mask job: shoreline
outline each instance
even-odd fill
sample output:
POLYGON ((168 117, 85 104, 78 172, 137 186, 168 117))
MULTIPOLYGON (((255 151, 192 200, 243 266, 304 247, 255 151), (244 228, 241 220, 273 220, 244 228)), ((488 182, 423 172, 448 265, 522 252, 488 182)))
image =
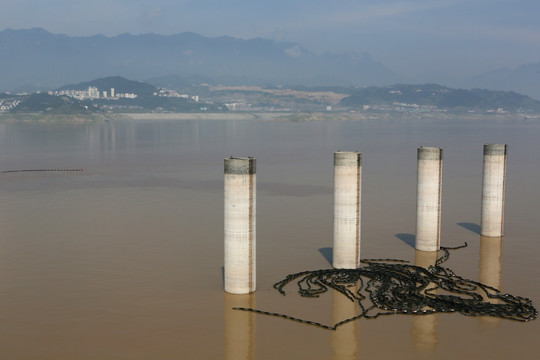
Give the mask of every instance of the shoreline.
POLYGON ((382 111, 380 112, 315 112, 297 113, 293 112, 281 113, 259 113, 255 112, 215 113, 119 113, 120 118, 126 120, 241 120, 264 121, 293 122, 326 121, 355 121, 378 120, 397 120, 401 119, 405 120, 414 119, 439 120, 452 120, 458 118, 464 120, 501 120, 506 121, 519 120, 540 120, 540 114, 508 114, 486 113, 470 113, 462 114, 458 113, 436 112, 429 113, 409 112, 400 112, 382 111))
POLYGON ((312 112, 308 113, 278 112, 266 112, 194 113, 124 113, 102 114, 35 114, 31 113, 11 114, 0 114, 0 122, 15 122, 49 124, 85 124, 89 123, 121 120, 126 121, 161 121, 166 120, 190 121, 197 120, 228 121, 232 120, 251 121, 305 122, 316 121, 357 121, 380 120, 409 120, 413 119, 438 120, 452 120, 457 119, 474 121, 481 120, 511 121, 516 120, 540 120, 540 114, 508 114, 486 113, 458 113, 436 112, 429 113, 380 111, 382 112, 312 112))
POLYGON ((119 113, 114 115, 119 115, 122 119, 135 120, 273 120, 281 117, 290 115, 290 113, 277 113, 235 112, 236 113, 229 112, 227 113, 119 113))
POLYGON ((20 113, 16 114, 0 114, 0 122, 15 123, 25 123, 48 124, 84 124, 105 121, 107 116, 100 114, 46 114, 24 113, 20 113))

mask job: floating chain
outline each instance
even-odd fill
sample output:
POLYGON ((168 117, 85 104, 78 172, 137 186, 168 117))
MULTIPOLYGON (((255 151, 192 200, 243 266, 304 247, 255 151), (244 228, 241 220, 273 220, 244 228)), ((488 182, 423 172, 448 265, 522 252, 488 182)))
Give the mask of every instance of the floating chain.
POLYGON ((435 264, 426 269, 422 267, 411 265, 406 261, 397 259, 374 259, 362 260, 364 266, 357 269, 325 269, 301 272, 289 275, 272 286, 283 295, 286 295, 284 288, 296 279, 298 293, 304 297, 318 297, 330 289, 334 289, 359 305, 360 313, 353 317, 346 319, 331 326, 283 314, 236 306, 234 309, 283 318, 335 331, 341 325, 362 318, 376 318, 383 315, 403 314, 420 315, 457 312, 469 316, 489 316, 524 322, 537 318, 537 311, 529 298, 502 293, 497 289, 479 282, 462 278, 449 269, 441 266, 450 257, 450 250, 465 248, 466 244, 456 247, 440 247, 444 254, 436 260, 435 264), (484 300, 497 299, 496 304, 484 300), (444 290, 444 294, 436 294, 439 289, 444 290))

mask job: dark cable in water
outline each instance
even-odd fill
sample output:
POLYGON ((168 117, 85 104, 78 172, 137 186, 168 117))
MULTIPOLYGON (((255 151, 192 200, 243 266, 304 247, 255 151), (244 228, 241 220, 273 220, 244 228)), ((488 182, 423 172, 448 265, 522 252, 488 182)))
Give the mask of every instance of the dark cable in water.
POLYGON ((376 318, 380 316, 397 314, 424 315, 437 313, 456 312, 469 316, 489 316, 524 322, 537 318, 537 312, 529 298, 502 293, 497 289, 479 282, 462 278, 449 269, 440 266, 449 259, 450 251, 466 247, 467 243, 457 247, 440 247, 444 254, 436 260, 435 264, 426 269, 422 267, 408 264, 408 261, 392 259, 376 259, 362 260, 363 266, 357 269, 326 269, 307 271, 289 275, 273 285, 282 295, 286 295, 284 288, 297 279, 298 293, 304 297, 317 297, 331 289, 338 291, 352 301, 358 303, 360 310, 359 314, 330 326, 320 323, 283 314, 236 306, 232 309, 279 317, 335 331, 341 325, 362 318, 376 318), (439 289, 444 291, 444 294, 436 294, 439 289), (497 303, 490 303, 488 299, 494 299, 497 303))
POLYGON ((22 170, 14 170, 0 171, 0 174, 14 173, 29 172, 81 172, 84 170, 82 169, 24 169, 22 170))

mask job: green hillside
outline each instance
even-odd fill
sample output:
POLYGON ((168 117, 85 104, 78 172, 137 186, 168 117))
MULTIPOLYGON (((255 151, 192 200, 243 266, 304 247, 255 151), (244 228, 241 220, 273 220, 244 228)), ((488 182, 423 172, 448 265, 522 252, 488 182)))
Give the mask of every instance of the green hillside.
POLYGON ((93 106, 91 104, 66 96, 57 96, 49 95, 46 93, 36 93, 27 96, 21 97, 21 101, 16 108, 12 110, 12 113, 37 113, 60 114, 91 114, 93 106))
POLYGON ((114 88, 116 93, 134 93, 141 97, 146 97, 153 96, 153 94, 159 90, 156 87, 147 83, 130 80, 120 76, 112 76, 81 83, 62 86, 58 91, 63 90, 86 90, 90 87, 97 87, 99 91, 108 91, 112 88, 114 88))
POLYGON ((502 109, 513 112, 540 112, 540 101, 534 100, 527 96, 518 94, 514 92, 485 90, 481 89, 466 90, 462 89, 454 89, 434 84, 426 84, 424 85, 397 85, 385 87, 368 87, 360 89, 341 101, 341 105, 347 107, 360 108, 364 106, 416 106, 455 110, 493 110, 502 109))

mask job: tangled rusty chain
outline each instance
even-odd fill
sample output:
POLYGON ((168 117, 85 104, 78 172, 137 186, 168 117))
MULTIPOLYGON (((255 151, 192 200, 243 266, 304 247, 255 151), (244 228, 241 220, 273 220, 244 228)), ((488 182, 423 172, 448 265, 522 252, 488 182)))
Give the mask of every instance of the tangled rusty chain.
POLYGON ((16 170, 12 170, 0 171, 0 174, 19 173, 41 172, 81 172, 84 170, 82 169, 74 169, 70 168, 68 169, 62 168, 64 169, 30 169, 16 170))
POLYGON ((298 293, 304 297, 315 298, 331 289, 338 291, 352 301, 358 303, 360 310, 359 314, 330 326, 314 321, 306 320, 283 314, 249 308, 237 307, 232 309, 246 311, 283 318, 306 324, 317 326, 329 330, 334 330, 347 323, 362 318, 376 318, 383 315, 403 314, 420 315, 457 312, 469 316, 489 316, 525 322, 537 318, 537 312, 530 299, 503 293, 497 289, 479 282, 462 278, 449 269, 441 266, 449 257, 449 251, 466 247, 467 243, 457 247, 440 247, 444 254, 435 263, 428 268, 407 264, 408 261, 392 259, 376 259, 362 260, 363 266, 356 269, 325 269, 301 272, 289 275, 273 285, 282 295, 286 295, 284 288, 297 279, 298 293))

